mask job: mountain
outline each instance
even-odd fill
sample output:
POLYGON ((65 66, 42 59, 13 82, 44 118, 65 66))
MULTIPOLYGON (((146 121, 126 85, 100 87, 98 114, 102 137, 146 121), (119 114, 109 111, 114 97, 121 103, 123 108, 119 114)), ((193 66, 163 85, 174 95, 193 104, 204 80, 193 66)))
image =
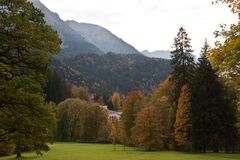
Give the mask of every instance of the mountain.
POLYGON ((88 41, 96 46, 106 53, 111 52, 125 54, 139 54, 139 51, 132 46, 121 39, 119 38, 108 30, 98 25, 86 23, 79 23, 75 21, 66 21, 69 26, 76 31, 86 38, 88 41))
POLYGON ((57 31, 61 37, 63 41, 61 54, 56 57, 60 57, 52 59, 51 67, 62 77, 69 83, 78 85, 79 86, 87 86, 92 93, 96 93, 100 95, 111 95, 115 90, 119 90, 123 95, 132 90, 140 90, 145 93, 149 93, 158 86, 158 84, 166 78, 170 72, 171 68, 168 60, 156 58, 151 58, 141 55, 136 49, 119 38, 106 29, 97 25, 82 23, 71 21, 64 22, 57 14, 52 12, 38 0, 29 0, 45 14, 45 21, 57 31), (122 54, 106 53, 111 52, 121 53, 122 54))
POLYGON ((83 86, 87 86, 92 93, 96 93, 99 95, 111 95, 115 90, 119 90, 123 94, 125 94, 132 90, 140 90, 145 93, 148 93, 152 91, 157 87, 159 83, 166 79, 170 72, 171 68, 169 60, 156 58, 149 58, 145 56, 138 54, 133 54, 125 55, 119 54, 109 53, 104 55, 92 54, 84 54, 77 56, 73 58, 68 58, 61 61, 54 60, 52 64, 52 68, 60 74, 67 82, 78 85, 83 86))
POLYGON ((45 15, 45 20, 47 24, 51 26, 57 31, 61 38, 63 42, 62 46, 62 50, 59 56, 62 57, 66 58, 67 57, 72 57, 76 55, 90 53, 104 54, 104 52, 94 45, 86 40, 83 36, 71 28, 65 21, 61 20, 58 14, 52 12, 38 0, 28 0, 33 3, 35 7, 41 10, 45 15))
POLYGON ((51 11, 43 4, 38 0, 28 0, 33 3, 35 7, 41 10, 45 15, 45 19, 46 23, 54 28, 59 34, 63 41, 61 54, 59 56, 64 58, 68 57, 72 57, 76 55, 83 54, 91 53, 102 54, 110 52, 118 53, 123 54, 140 54, 140 52, 132 46, 116 36, 108 30, 100 26, 92 24, 84 23, 80 23, 73 21, 64 21, 60 18, 58 14, 51 11))
POLYGON ((142 54, 148 57, 155 58, 172 59, 171 58, 170 53, 171 55, 170 51, 158 50, 151 52, 147 51, 149 50, 145 50, 141 52, 142 54))

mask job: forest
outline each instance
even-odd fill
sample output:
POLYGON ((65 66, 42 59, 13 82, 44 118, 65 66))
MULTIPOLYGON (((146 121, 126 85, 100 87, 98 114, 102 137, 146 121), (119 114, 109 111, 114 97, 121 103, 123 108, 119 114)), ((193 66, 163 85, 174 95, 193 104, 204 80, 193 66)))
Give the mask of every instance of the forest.
MULTIPOLYGON (((56 142, 112 143, 114 148, 118 144, 122 144, 124 149, 130 146, 142 151, 178 151, 203 153, 208 152, 217 152, 235 153, 240 151, 240 41, 240 23, 229 26, 221 25, 220 30, 215 32, 215 36, 223 41, 216 41, 215 46, 211 47, 206 39, 203 43, 199 58, 195 60, 190 38, 185 28, 181 25, 173 41, 173 47, 170 61, 157 59, 136 64, 133 59, 145 59, 136 54, 126 57, 112 53, 106 55, 109 59, 102 60, 104 56, 94 55, 82 55, 63 61, 71 65, 74 75, 82 76, 87 79, 79 85, 70 81, 66 81, 66 76, 71 79, 71 75, 60 75, 63 71, 52 64, 61 62, 52 59, 60 52, 62 41, 58 33, 45 23, 44 14, 31 3, 25 0, 12 1, 6 0, 0 0, 0 7, 0 147, 0 156, 15 154, 18 159, 25 152, 35 151, 39 156, 50 149, 49 144, 56 142), (84 72, 93 71, 94 65, 96 70, 95 74, 102 73, 103 67, 113 67, 111 73, 104 73, 113 75, 113 79, 106 80, 107 84, 119 81, 119 85, 111 85, 117 87, 104 90, 106 86, 91 77, 85 77, 84 72), (82 59, 90 64, 93 58, 106 65, 91 64, 91 66, 83 65, 88 68, 81 68, 82 63, 75 63, 73 59, 82 59), (136 85, 134 89, 121 88, 121 78, 123 73, 132 82, 126 82, 131 86, 136 85), (108 111, 103 106, 107 105, 110 110, 122 112, 120 119, 108 116, 108 111), (134 74, 134 71, 149 69, 148 75, 134 74), (88 86, 103 85, 98 91, 88 86), (151 65, 159 66, 159 74, 155 69, 151 70, 151 65), (156 81, 158 77, 166 77, 161 83, 156 81), (159 83, 158 87, 150 88, 154 83, 159 83), (125 71, 130 71, 132 66, 132 71, 129 75, 125 71), (149 88, 144 88, 147 83, 149 88), (114 62, 115 65, 108 65, 114 62), (123 62, 128 63, 123 66, 123 62), (171 65, 166 68, 166 64, 171 65)), ((234 14, 240 14, 239 0, 218 0, 213 3, 226 3, 234 14)))

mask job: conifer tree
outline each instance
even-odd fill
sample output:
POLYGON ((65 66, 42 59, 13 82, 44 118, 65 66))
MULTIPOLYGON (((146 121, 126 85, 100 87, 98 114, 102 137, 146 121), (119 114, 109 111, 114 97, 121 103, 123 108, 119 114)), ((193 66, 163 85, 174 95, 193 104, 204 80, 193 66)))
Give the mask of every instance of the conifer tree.
POLYGON ((211 150, 217 152, 221 149, 227 150, 227 148, 232 148, 235 143, 229 143, 226 141, 230 142, 231 136, 233 139, 235 134, 234 127, 234 116, 233 111, 228 103, 224 100, 223 93, 222 85, 219 81, 216 72, 212 68, 211 64, 206 56, 209 46, 206 41, 202 50, 202 54, 198 61, 193 82, 192 89, 192 136, 193 148, 197 151, 205 152, 207 150, 211 150))
POLYGON ((171 64, 173 69, 172 74, 172 79, 175 85, 175 92, 174 101, 177 102, 181 91, 182 86, 186 84, 189 85, 191 81, 192 77, 193 66, 194 62, 194 58, 192 54, 191 53, 193 52, 191 44, 191 40, 188 36, 188 34, 184 28, 182 27, 180 27, 180 28, 176 38, 175 36, 173 47, 174 50, 171 53, 171 64))
POLYGON ((186 149, 187 146, 188 148, 191 140, 191 129, 192 125, 191 118, 191 95, 189 87, 186 85, 184 85, 181 90, 181 92, 178 103, 176 116, 176 120, 174 125, 175 133, 175 139, 178 145, 178 146, 183 147, 186 149))

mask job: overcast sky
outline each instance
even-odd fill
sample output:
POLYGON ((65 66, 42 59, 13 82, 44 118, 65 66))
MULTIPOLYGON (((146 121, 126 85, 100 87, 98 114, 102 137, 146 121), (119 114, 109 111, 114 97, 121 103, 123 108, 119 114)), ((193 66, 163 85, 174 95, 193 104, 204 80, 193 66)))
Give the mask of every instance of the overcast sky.
POLYGON ((232 14, 227 6, 222 4, 220 5, 211 5, 212 0, 40 0, 51 10, 58 13, 63 20, 75 20, 79 22, 84 22, 97 24, 106 28, 116 35, 132 45, 140 51, 146 49, 150 51, 157 50, 171 50, 171 46, 180 26, 184 26, 189 34, 189 36, 192 40, 192 45, 194 50, 194 54, 198 54, 205 38, 208 38, 210 44, 213 44, 214 40, 213 32, 219 28, 219 24, 224 23, 226 24, 237 23, 237 15, 232 14))

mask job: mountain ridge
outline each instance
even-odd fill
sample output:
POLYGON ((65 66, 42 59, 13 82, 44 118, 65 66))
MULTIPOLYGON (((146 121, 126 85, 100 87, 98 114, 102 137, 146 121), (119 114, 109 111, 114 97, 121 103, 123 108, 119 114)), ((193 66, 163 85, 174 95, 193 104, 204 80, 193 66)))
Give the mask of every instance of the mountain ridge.
POLYGON ((65 22, 73 29, 85 37, 88 41, 96 46, 106 53, 111 52, 125 54, 140 54, 140 52, 135 48, 131 45, 121 39, 112 33, 112 32, 105 28, 96 24, 84 23, 80 23, 73 20, 69 20, 65 22))
POLYGON ((95 24, 85 23, 79 23, 73 20, 63 21, 58 14, 51 11, 39 0, 27 0, 32 2, 35 7, 39 9, 45 14, 44 18, 47 24, 53 27, 53 29, 57 31, 62 39, 63 43, 62 46, 62 50, 58 57, 66 58, 76 56, 80 54, 96 53, 97 54, 105 54, 109 52, 113 52, 119 54, 142 54, 138 50, 131 45, 126 42, 115 35, 107 29, 101 26, 95 24))
POLYGON ((156 50, 151 52, 147 50, 144 50, 140 52, 145 56, 152 58, 161 58, 170 60, 171 58, 171 51, 165 50, 156 50))

